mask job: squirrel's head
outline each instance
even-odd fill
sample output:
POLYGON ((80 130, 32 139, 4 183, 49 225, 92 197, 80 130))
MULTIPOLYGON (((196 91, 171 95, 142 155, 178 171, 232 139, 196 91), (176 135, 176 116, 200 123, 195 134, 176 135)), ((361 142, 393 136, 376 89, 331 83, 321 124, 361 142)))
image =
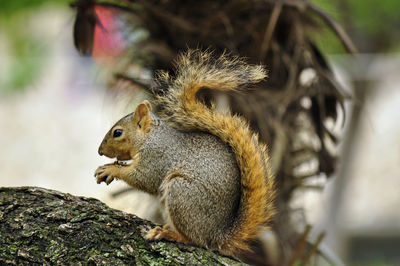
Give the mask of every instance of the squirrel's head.
POLYGON ((152 109, 150 103, 146 100, 137 106, 135 111, 119 120, 108 132, 105 136, 98 150, 99 155, 104 155, 110 158, 116 158, 117 161, 124 160, 129 160, 133 158, 133 156, 137 154, 139 149, 145 140, 147 133, 151 131, 152 121, 151 115, 150 113, 152 109))

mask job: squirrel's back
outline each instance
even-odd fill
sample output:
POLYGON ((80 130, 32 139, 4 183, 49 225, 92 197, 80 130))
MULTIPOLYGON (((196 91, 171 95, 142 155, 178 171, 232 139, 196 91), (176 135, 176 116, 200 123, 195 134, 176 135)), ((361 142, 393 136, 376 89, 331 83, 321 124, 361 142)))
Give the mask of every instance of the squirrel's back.
MULTIPOLYGON (((192 179, 196 180, 213 182, 211 181, 221 182, 221 180, 227 180, 227 182, 240 183, 240 173, 235 156, 231 148, 218 137, 205 132, 195 132, 181 131, 171 127, 162 120, 158 120, 156 124, 152 128, 141 148, 141 163, 144 165, 153 165, 160 168, 159 171, 161 176, 165 176, 169 169, 176 169, 189 175, 193 176, 192 179), (164 164, 154 164, 154 161, 162 161, 164 164)), ((157 120, 157 116, 153 114, 153 118, 157 120)))

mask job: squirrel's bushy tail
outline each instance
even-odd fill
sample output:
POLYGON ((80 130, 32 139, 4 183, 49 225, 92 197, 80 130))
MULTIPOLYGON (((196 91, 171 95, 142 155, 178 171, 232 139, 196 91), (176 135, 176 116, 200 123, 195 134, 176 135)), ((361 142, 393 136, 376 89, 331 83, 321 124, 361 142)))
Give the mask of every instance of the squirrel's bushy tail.
POLYGON ((237 217, 230 232, 222 243, 220 252, 227 254, 234 255, 249 249, 249 242, 257 237, 258 231, 264 227, 274 213, 272 202, 274 195, 274 185, 268 166, 268 158, 265 145, 258 142, 258 136, 252 133, 247 124, 243 119, 237 116, 225 115, 217 112, 213 107, 209 108, 203 103, 196 99, 196 93, 203 88, 227 91, 240 89, 252 83, 258 82, 266 77, 266 71, 262 66, 248 65, 239 58, 223 54, 215 59, 210 52, 189 51, 179 57, 176 63, 176 71, 173 77, 165 72, 159 72, 157 81, 161 88, 156 94, 156 103, 159 110, 159 115, 172 126, 180 130, 208 132, 218 137, 230 146, 235 154, 238 165, 241 172, 242 194, 237 217))

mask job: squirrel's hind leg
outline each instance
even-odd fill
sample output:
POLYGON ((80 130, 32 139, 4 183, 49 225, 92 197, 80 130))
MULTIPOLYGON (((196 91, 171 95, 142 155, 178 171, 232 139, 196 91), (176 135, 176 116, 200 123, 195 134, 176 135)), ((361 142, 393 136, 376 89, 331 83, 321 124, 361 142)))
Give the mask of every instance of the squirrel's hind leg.
MULTIPOLYGON (((146 238, 150 240, 159 240, 164 239, 169 241, 173 241, 182 242, 188 244, 193 244, 187 238, 178 232, 176 230, 173 224, 171 217, 169 215, 167 207, 166 209, 167 219, 170 225, 167 224, 162 227, 158 226, 152 229, 147 233, 146 238)), ((168 194, 168 188, 173 180, 177 178, 184 178, 184 176, 176 172, 168 174, 160 188, 161 193, 161 203, 166 206, 168 194)))
POLYGON ((160 187, 161 201, 161 205, 163 205, 167 224, 171 226, 170 232, 162 231, 160 234, 164 236, 169 236, 177 241, 183 242, 198 246, 210 248, 214 249, 225 240, 222 232, 227 229, 225 224, 229 224, 229 218, 224 209, 221 210, 221 203, 224 207, 229 204, 221 195, 220 191, 212 191, 206 182, 199 181, 200 177, 194 177, 183 173, 179 171, 174 171, 167 175, 160 187), (223 201, 218 204, 218 200, 223 201))

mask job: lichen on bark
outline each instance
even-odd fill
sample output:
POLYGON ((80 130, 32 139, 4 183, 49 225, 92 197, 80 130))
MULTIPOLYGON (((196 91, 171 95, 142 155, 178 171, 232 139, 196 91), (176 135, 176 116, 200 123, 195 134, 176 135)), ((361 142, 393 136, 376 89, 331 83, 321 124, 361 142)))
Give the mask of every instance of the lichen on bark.
POLYGON ((242 263, 231 258, 225 257, 204 249, 183 244, 164 241, 153 242, 145 240, 143 236, 145 232, 155 225, 150 222, 143 220, 133 215, 110 208, 96 199, 81 197, 37 187, 19 187, 17 188, 0 188, 0 264, 19 265, 23 264, 92 265, 243 265, 242 263))

